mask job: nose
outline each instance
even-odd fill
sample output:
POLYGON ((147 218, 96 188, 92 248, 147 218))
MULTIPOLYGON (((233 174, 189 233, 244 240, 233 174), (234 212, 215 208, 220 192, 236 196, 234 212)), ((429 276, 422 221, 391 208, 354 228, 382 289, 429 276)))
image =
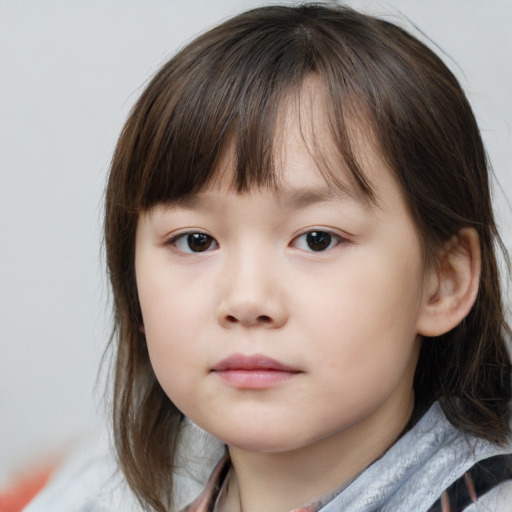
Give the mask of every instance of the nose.
POLYGON ((288 313, 285 303, 283 287, 276 272, 272 270, 267 262, 253 254, 247 258, 229 263, 221 287, 222 291, 217 313, 217 319, 224 328, 232 328, 238 325, 248 328, 253 328, 257 327, 273 329, 279 328, 286 324, 288 317, 288 313))

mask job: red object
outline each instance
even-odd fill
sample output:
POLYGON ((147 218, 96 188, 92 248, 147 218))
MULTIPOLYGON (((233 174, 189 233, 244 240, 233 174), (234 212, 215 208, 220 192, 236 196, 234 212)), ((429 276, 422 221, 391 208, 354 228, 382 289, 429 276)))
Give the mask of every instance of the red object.
POLYGON ((0 493, 0 512, 21 512, 26 505, 44 488, 54 471, 55 466, 49 466, 38 469, 18 478, 8 489, 0 493))

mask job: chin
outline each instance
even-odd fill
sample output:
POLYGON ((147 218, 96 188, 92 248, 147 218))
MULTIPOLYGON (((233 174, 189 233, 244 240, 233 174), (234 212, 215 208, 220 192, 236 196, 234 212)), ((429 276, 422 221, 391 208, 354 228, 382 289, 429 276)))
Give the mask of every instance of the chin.
POLYGON ((234 447, 238 449, 250 452, 265 453, 280 453, 292 451, 308 443, 292 438, 289 431, 285 432, 270 432, 267 427, 265 431, 251 432, 245 432, 240 436, 240 432, 230 435, 214 436, 222 441, 229 447, 234 447))

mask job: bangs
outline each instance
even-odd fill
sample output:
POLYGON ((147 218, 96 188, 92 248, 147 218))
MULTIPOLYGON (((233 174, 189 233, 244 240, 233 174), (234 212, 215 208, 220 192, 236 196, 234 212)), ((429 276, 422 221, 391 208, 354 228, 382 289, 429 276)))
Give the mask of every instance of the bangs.
POLYGON ((256 187, 279 188, 287 156, 302 142, 327 183, 367 202, 379 201, 364 171, 373 177, 375 159, 365 159, 368 145, 397 180, 423 246, 425 270, 435 268, 442 253, 464 227, 477 230, 481 247, 481 284, 475 304, 461 324, 445 334, 423 342, 414 381, 414 414, 411 424, 438 399, 453 426, 494 442, 505 442, 509 435, 510 387, 510 364, 504 335, 511 332, 504 317, 495 247, 503 247, 493 216, 485 152, 473 112, 455 77, 435 54, 410 34, 389 22, 357 13, 349 8, 324 4, 262 7, 235 17, 193 41, 163 67, 148 85, 127 120, 114 153, 105 194, 105 241, 107 269, 113 292, 114 330, 111 343, 117 347, 113 422, 118 460, 128 483, 145 509, 168 511, 175 469, 183 416, 163 392, 152 369, 146 341, 135 270, 137 228, 141 213, 156 205, 177 202, 201 191, 227 172, 234 189, 241 192, 256 187), (289 126, 293 127, 293 144, 286 145, 289 126))
POLYGON ((132 128, 133 149, 125 169, 132 194, 127 190, 127 206, 142 212, 157 204, 167 204, 198 192, 209 184, 216 175, 221 154, 229 147, 234 157, 233 188, 241 192, 253 187, 279 187, 276 143, 287 106, 293 102, 302 113, 305 85, 312 77, 325 99, 325 116, 332 141, 328 152, 336 151, 335 162, 325 154, 325 143, 315 138, 315 126, 306 127, 304 140, 328 183, 365 198, 373 199, 372 189, 357 161, 350 139, 350 122, 368 125, 367 109, 362 103, 359 87, 347 79, 353 72, 350 68, 353 57, 336 55, 336 49, 327 49, 330 36, 315 30, 311 18, 303 19, 298 11, 296 20, 290 20, 289 10, 281 23, 279 17, 280 7, 264 16, 255 11, 253 23, 239 23, 236 18, 200 37, 171 60, 153 79, 136 106, 131 118, 135 124, 132 128))

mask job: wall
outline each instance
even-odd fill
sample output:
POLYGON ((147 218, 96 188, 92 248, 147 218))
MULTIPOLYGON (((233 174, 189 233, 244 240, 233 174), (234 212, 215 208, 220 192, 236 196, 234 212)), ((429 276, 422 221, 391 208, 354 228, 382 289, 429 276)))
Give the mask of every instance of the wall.
MULTIPOLYGON (((142 85, 172 52, 205 28, 234 13, 264 3, 256 1, 218 0, 144 0, 77 1, 0 0, 0 486, 10 473, 55 452, 92 431, 102 419, 102 382, 95 386, 100 359, 109 335, 108 294, 101 253, 102 192, 111 154, 123 122, 142 85)), ((461 80, 475 108, 492 161, 502 189, 496 188, 497 204, 509 249, 512 245, 512 210, 505 197, 512 198, 512 96, 511 41, 512 3, 507 0, 437 0, 353 1, 352 5, 397 22, 416 25, 444 50, 443 57, 461 80)))

